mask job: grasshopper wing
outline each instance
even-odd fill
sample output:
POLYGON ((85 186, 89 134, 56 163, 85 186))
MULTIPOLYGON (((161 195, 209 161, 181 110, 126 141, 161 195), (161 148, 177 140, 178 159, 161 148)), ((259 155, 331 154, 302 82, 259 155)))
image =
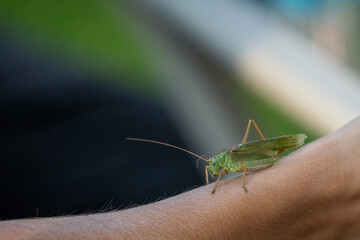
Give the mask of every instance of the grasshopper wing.
POLYGON ((282 152, 299 147, 304 144, 304 140, 308 137, 304 134, 295 134, 291 135, 287 135, 271 138, 266 138, 268 139, 254 141, 243 144, 236 145, 230 148, 229 150, 230 152, 239 153, 245 153, 261 151, 261 152, 266 151, 282 152))
POLYGON ((233 146, 228 149, 228 154, 229 158, 233 161, 240 161, 244 163, 250 167, 257 164, 268 166, 270 161, 272 165, 274 161, 279 158, 275 158, 278 154, 288 150, 296 148, 301 146, 306 138, 306 134, 295 134, 293 135, 287 135, 255 141, 250 142, 233 146))

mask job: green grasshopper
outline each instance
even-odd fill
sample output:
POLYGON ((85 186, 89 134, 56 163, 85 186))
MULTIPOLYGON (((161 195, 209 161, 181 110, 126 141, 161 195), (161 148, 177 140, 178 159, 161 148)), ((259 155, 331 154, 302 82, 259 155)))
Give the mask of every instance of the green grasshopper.
POLYGON ((221 177, 229 173, 239 172, 243 172, 242 183, 243 188, 247 193, 247 189, 245 185, 246 171, 257 171, 272 166, 280 160, 279 154, 292 149, 300 147, 304 142, 307 137, 305 134, 298 134, 286 135, 270 138, 265 138, 254 120, 249 120, 247 128, 241 144, 235 145, 224 149, 216 155, 210 158, 205 158, 187 150, 173 145, 152 140, 133 138, 126 138, 130 140, 149 142, 160 144, 175 148, 184 151, 197 157, 209 163, 205 168, 206 184, 209 184, 208 173, 212 176, 219 176, 213 188, 212 193, 215 193, 216 188, 221 177), (251 126, 254 126, 261 138, 261 140, 247 142, 247 141, 251 126))

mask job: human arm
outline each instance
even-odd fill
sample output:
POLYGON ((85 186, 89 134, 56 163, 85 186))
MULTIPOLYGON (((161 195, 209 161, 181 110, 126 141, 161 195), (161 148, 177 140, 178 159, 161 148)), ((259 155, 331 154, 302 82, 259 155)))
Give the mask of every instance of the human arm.
POLYGON ((303 147, 285 158, 278 164, 272 167, 248 176, 247 183, 248 193, 243 192, 240 177, 220 181, 216 193, 211 193, 212 185, 203 186, 167 199, 150 204, 125 210, 89 215, 8 221, 0 222, 0 239, 146 239, 333 239, 352 239, 360 234, 360 117, 338 131, 303 147))

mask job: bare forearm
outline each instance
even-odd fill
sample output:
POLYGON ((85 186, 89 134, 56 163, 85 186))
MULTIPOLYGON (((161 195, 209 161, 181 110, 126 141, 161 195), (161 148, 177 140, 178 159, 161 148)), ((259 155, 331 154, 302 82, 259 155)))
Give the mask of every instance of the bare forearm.
POLYGON ((282 183, 275 187, 271 187, 277 182, 276 175, 270 172, 261 177, 265 172, 249 176, 248 181, 249 193, 245 193, 238 178, 221 181, 216 194, 211 194, 211 186, 205 186, 171 198, 148 205, 122 211, 84 216, 64 217, 33 220, 19 220, 0 223, 0 230, 4 239, 12 239, 4 235, 22 236, 26 239, 121 239, 125 237, 129 239, 213 239, 250 238, 260 239, 270 236, 280 227, 287 228, 282 225, 286 222, 287 214, 284 206, 289 206, 290 200, 294 206, 294 199, 290 199, 293 194, 286 188, 291 185, 282 183))
MULTIPOLYGON (((0 239, 10 239, 15 236, 19 239, 167 239, 298 239, 326 239, 356 236, 353 230, 360 227, 359 221, 355 218, 360 215, 360 185, 359 172, 360 166, 356 163, 342 166, 346 161, 340 162, 341 157, 354 159, 355 154, 360 160, 360 149, 347 147, 343 140, 345 135, 353 140, 360 142, 360 134, 354 136, 353 129, 348 127, 343 130, 318 141, 303 148, 286 158, 275 166, 247 177, 248 194, 244 192, 241 186, 241 179, 235 178, 221 181, 215 194, 211 193, 211 185, 201 187, 183 194, 148 205, 126 210, 108 213, 82 216, 26 220, 6 221, 0 223, 0 239)), ((360 129, 360 120, 351 125, 360 129)))
POLYGON ((216 194, 211 194, 211 187, 203 187, 160 202, 123 211, 87 216, 62 217, 56 218, 11 221, 0 223, 1 235, 6 239, 11 239, 6 233, 15 236, 23 236, 23 239, 121 239, 125 237, 129 239, 190 239, 222 239, 227 239, 243 237, 248 239, 259 235, 268 236, 277 226, 271 224, 269 230, 267 222, 279 219, 277 215, 283 215, 280 202, 285 203, 285 198, 279 198, 274 189, 267 191, 257 189, 256 183, 251 184, 252 180, 249 176, 249 193, 245 194, 238 179, 234 179, 222 181, 216 194), (260 235, 258 231, 263 231, 260 235))
POLYGON ((20 233, 26 239, 99 239, 122 239, 126 237, 130 239, 167 239, 171 238, 182 239, 190 238, 195 239, 242 239, 267 239, 272 236, 277 236, 277 239, 290 239, 289 236, 293 234, 295 230, 301 231, 303 228, 300 222, 295 221, 307 208, 303 204, 305 189, 301 189, 298 182, 289 178, 281 179, 276 171, 268 171, 248 176, 248 194, 244 193, 239 178, 222 181, 216 193, 211 195, 211 186, 202 187, 169 199, 148 205, 122 211, 88 216, 81 216, 4 222, 0 224, 2 230, 16 236, 20 233))

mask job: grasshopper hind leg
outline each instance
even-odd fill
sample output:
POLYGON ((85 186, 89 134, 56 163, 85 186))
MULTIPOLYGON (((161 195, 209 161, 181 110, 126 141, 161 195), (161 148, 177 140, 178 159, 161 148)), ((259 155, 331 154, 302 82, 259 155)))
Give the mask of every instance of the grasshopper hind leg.
POLYGON ((250 119, 248 123, 244 137, 242 141, 242 144, 246 143, 251 127, 252 126, 254 126, 261 138, 261 139, 265 139, 265 138, 260 129, 257 125, 255 121, 250 119))

